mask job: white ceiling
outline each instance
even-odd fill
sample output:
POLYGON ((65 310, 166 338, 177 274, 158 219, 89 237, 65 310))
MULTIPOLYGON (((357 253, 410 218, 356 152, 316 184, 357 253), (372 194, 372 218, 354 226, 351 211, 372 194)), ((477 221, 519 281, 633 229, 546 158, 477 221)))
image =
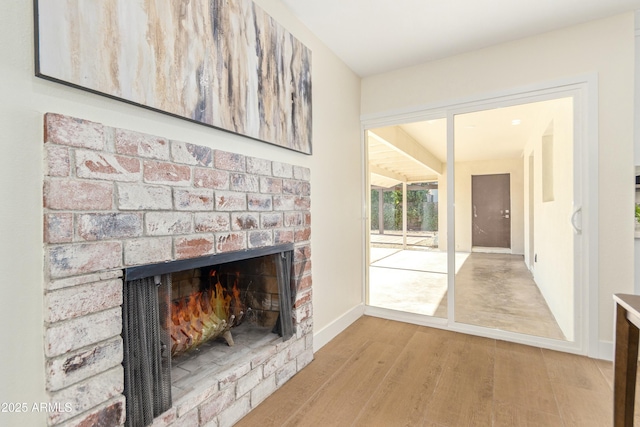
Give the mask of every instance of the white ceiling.
POLYGON ((321 0, 283 0, 293 13, 355 72, 362 77, 422 63, 593 20, 640 8, 640 0, 321 0))
MULTIPOLYGON (((557 118, 571 116, 573 103, 572 98, 562 98, 552 100, 479 111, 454 116, 454 146, 456 162, 465 162, 515 158, 522 158, 525 147, 537 135, 542 135, 550 123, 557 118)), ((368 137, 368 155, 370 167, 376 167, 372 171, 371 184, 383 187, 390 187, 402 181, 415 182, 432 180, 438 178, 434 171, 416 161, 402 151, 380 142, 379 138, 368 137)), ((399 126, 403 131, 444 165, 447 161, 447 150, 446 119, 440 119, 404 124, 399 126)))
MULTIPOLYGON (((561 98, 552 100, 516 105, 508 107, 484 110, 455 116, 454 130, 455 136, 455 154, 457 162, 478 161, 496 159, 517 158, 521 157, 525 146, 534 132, 542 132, 541 128, 547 125, 561 109, 572 108, 572 98, 561 98)), ((446 119, 442 119, 404 124, 400 127, 442 162, 446 164, 446 119)))

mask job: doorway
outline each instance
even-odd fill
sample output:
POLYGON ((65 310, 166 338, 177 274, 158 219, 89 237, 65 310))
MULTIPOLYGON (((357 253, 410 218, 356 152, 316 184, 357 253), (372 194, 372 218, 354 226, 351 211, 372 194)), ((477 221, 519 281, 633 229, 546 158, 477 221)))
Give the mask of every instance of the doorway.
POLYGON ((475 251, 490 248, 511 248, 511 223, 510 212, 511 208, 510 189, 510 174, 492 174, 490 175, 472 175, 472 205, 473 209, 472 226, 472 245, 475 251))

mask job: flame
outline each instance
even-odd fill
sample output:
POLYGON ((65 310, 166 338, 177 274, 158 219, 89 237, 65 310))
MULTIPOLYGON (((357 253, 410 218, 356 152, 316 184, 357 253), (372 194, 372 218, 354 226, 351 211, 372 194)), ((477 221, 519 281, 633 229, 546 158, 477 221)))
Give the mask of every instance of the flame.
POLYGON ((172 301, 171 320, 169 330, 172 340, 171 356, 173 357, 189 350, 204 342, 221 335, 233 326, 238 324, 243 317, 244 309, 237 286, 238 274, 230 292, 221 285, 214 269, 210 274, 211 289, 203 292, 195 292, 184 298, 172 301))

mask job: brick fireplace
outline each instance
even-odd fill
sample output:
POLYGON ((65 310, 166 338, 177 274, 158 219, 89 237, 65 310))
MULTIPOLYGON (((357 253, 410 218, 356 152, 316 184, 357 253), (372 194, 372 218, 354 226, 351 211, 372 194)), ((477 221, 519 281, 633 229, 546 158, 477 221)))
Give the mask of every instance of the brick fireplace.
POLYGON ((251 345, 207 376, 193 374, 193 381, 167 411, 155 419, 153 426, 231 425, 257 405, 312 360, 311 252, 310 247, 310 172, 307 168, 223 151, 112 127, 80 119, 49 113, 45 115, 44 220, 45 280, 45 326, 46 386, 52 403, 59 404, 60 411, 49 413, 49 424, 66 426, 117 425, 124 423, 125 411, 122 329, 123 271, 132 267, 191 259, 288 244, 293 246, 293 282, 297 291, 293 308, 294 336, 287 340, 280 338, 265 340, 264 345, 251 345))

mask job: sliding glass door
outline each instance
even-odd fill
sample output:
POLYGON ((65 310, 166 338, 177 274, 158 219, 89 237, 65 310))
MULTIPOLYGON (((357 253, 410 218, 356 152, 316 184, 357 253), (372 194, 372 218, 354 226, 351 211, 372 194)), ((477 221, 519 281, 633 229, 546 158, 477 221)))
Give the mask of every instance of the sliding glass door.
POLYGON ((371 307, 446 319, 448 309, 447 304, 448 272, 446 244, 446 119, 442 118, 402 125, 371 129, 366 133, 369 174, 369 272, 368 303, 371 307))
POLYGON ((575 320, 584 308, 585 284, 584 277, 581 198, 584 176, 581 164, 584 154, 580 137, 584 116, 576 105, 577 90, 559 90, 546 93, 448 107, 439 112, 431 111, 420 118, 383 126, 369 126, 365 134, 367 175, 366 203, 367 215, 367 313, 374 315, 498 338, 575 351, 583 344, 577 341, 585 332, 575 320))

